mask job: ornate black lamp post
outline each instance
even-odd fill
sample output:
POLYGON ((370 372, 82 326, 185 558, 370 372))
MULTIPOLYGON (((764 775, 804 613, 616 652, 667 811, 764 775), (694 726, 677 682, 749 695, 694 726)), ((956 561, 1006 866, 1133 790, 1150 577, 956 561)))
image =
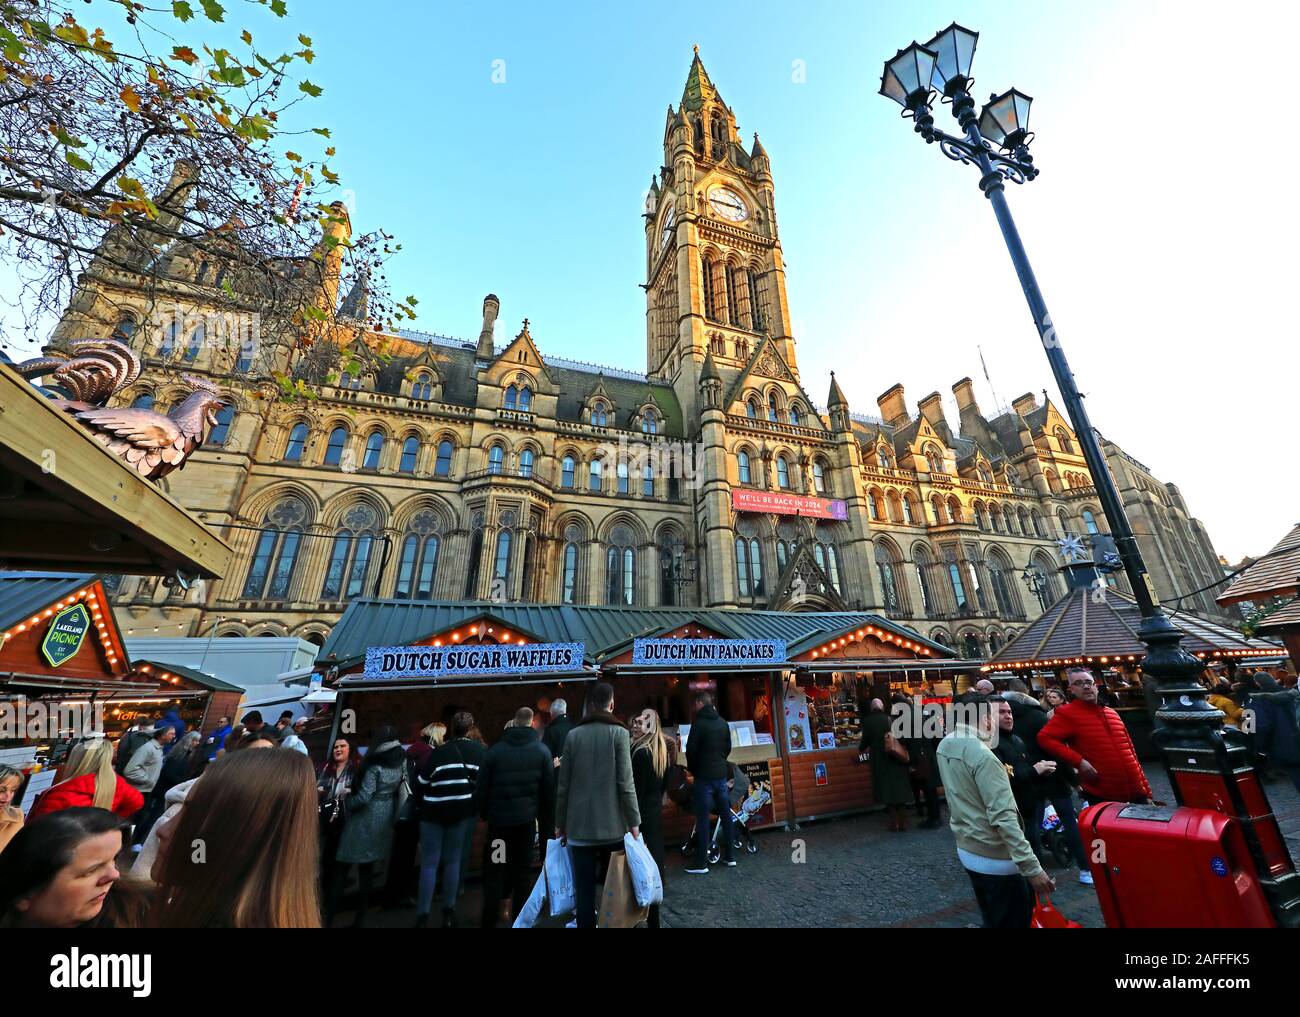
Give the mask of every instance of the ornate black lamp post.
POLYGON ((902 116, 914 120, 914 129, 928 145, 936 142, 948 158, 980 169, 979 188, 991 203, 1111 531, 1142 616, 1138 634, 1148 651, 1141 664, 1143 674, 1156 680, 1163 701, 1158 720, 1165 726, 1160 740, 1178 804, 1215 809, 1240 819, 1278 923, 1300 926, 1300 882, 1251 761, 1243 735, 1222 727, 1223 714, 1209 704, 1198 678, 1204 665, 1181 647, 1181 634, 1160 608, 1138 546, 1007 203, 1004 182, 1026 183, 1039 175, 1028 149, 1033 136, 1027 129, 1031 98, 1015 89, 993 96, 977 117, 970 72, 978 34, 954 23, 923 45, 914 42, 885 63, 880 92, 903 107, 902 116), (949 104, 962 133, 955 137, 937 129, 930 109, 936 92, 949 104))

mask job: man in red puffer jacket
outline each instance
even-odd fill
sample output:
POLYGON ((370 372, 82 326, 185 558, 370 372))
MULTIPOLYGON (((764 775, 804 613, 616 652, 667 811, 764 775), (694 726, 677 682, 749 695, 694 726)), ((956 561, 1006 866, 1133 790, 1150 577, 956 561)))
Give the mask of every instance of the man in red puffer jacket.
POLYGON ((1137 759, 1130 737, 1121 718, 1114 710, 1099 703, 1097 687, 1092 673, 1078 668, 1067 673, 1068 686, 1073 699, 1055 710, 1051 718, 1038 733, 1038 744, 1045 753, 1073 767, 1078 771, 1083 793, 1091 801, 1148 802, 1152 800, 1151 789, 1137 759))

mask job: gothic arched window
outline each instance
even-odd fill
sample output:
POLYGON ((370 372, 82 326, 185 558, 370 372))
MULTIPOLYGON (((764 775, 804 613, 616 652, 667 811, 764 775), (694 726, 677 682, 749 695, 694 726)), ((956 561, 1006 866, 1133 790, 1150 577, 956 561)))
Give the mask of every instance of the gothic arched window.
POLYGON ((530 449, 523 449, 519 456, 518 465, 519 475, 525 478, 529 478, 533 475, 534 459, 534 452, 530 449))
POLYGON ((607 408, 605 403, 598 401, 593 404, 591 415, 591 423, 595 426, 607 426, 607 408))
POLYGON ((250 569, 243 590, 242 598, 253 600, 285 600, 289 597, 297 555, 308 514, 305 504, 295 498, 286 498, 276 503, 266 515, 263 530, 258 539, 250 569))
POLYGON ((302 458, 308 434, 308 428, 305 423, 299 422, 292 427, 284 456, 284 462, 299 462, 302 458))
POLYGON ((235 407, 227 403, 218 412, 216 416, 216 423, 208 435, 207 444, 214 446, 224 446, 229 434, 229 430, 235 415, 235 407))
POLYGON ((532 389, 527 386, 522 386, 519 391, 518 398, 518 410, 525 412, 531 412, 532 389))
POLYGON ((399 463, 399 471, 408 474, 414 473, 417 463, 419 451, 419 439, 412 434, 404 440, 399 463))
POLYGON ((617 524, 610 532, 606 553, 606 599, 609 604, 630 606, 635 603, 636 564, 635 559, 635 538, 629 526, 617 524))
POLYGON ((415 514, 408 526, 408 531, 403 540, 395 596, 399 598, 407 598, 423 600, 431 599, 436 578, 440 545, 439 525, 437 517, 433 512, 426 510, 415 514))
POLYGON ((575 469, 576 465, 574 456, 570 454, 563 457, 561 475, 561 488, 570 490, 574 488, 575 478, 575 469))
POLYGON ((430 375, 423 373, 417 376, 412 388, 412 397, 416 399, 427 400, 432 397, 432 384, 430 375))
POLYGON ((384 434, 380 431, 376 430, 368 436, 362 465, 363 469, 376 470, 380 467, 384 438, 384 434))
POLYGON ((192 331, 183 356, 183 360, 188 363, 192 363, 196 361, 205 339, 206 333, 205 326, 201 323, 192 331))
POLYGON ((450 473, 454 448, 451 441, 445 439, 438 444, 434 473, 437 476, 447 477, 450 473))
POLYGON ((340 530, 334 541, 321 596, 323 600, 350 599, 364 592, 368 575, 372 551, 376 540, 374 533, 378 520, 375 510, 367 504, 361 503, 355 505, 345 513, 340 530))
POLYGON ((180 330, 180 323, 179 319, 173 319, 165 329, 163 338, 158 351, 158 357, 165 359, 169 359, 174 355, 180 330))
POLYGON ((784 456, 778 456, 776 460, 778 485, 781 490, 790 490, 790 481, 789 466, 788 462, 784 456))
POLYGON ((504 456, 504 450, 502 446, 498 444, 494 444, 489 448, 488 463, 488 469, 491 474, 499 474, 502 472, 504 456))
POLYGON ((747 485, 751 483, 751 470, 750 457, 748 452, 744 450, 740 450, 737 454, 738 478, 738 482, 747 485))
POLYGON ((564 536, 565 542, 562 555, 562 578, 561 601, 566 604, 577 603, 580 581, 582 553, 581 543, 583 532, 575 523, 565 528, 564 536))
POLYGON ((592 492, 598 493, 602 491, 603 471, 603 460, 596 458, 590 462, 589 473, 588 490, 592 492))
POLYGON ((340 466, 348 435, 346 427, 340 426, 334 428, 330 433, 323 461, 325 465, 340 466))
POLYGON ((882 598, 883 605, 886 611, 899 612, 902 606, 895 569, 896 557, 888 545, 881 543, 875 547, 875 559, 881 584, 882 598))

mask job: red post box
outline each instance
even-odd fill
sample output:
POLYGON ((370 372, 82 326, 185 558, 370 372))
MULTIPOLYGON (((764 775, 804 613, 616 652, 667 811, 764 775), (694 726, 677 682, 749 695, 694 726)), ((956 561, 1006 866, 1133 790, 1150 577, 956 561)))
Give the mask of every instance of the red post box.
POLYGON ((1239 821, 1219 812, 1199 808, 1103 803, 1085 808, 1079 818, 1080 832, 1091 859, 1090 867, 1108 928, 1254 928, 1277 927, 1239 821))

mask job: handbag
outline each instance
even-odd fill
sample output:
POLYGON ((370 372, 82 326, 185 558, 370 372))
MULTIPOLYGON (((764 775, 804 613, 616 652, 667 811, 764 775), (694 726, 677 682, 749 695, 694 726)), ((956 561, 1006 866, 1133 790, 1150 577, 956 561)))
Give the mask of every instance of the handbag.
POLYGON ((1080 923, 1070 920, 1054 907, 1049 896, 1035 894, 1035 901, 1030 924, 1030 928, 1084 928, 1080 923))
POLYGON ((415 822, 416 817, 416 800, 411 791, 408 771, 409 761, 403 761, 400 781, 395 793, 396 805, 394 813, 396 824, 415 822))
POLYGON ((887 754, 902 763, 909 763, 910 757, 906 746, 891 733, 885 733, 884 746, 887 754))

